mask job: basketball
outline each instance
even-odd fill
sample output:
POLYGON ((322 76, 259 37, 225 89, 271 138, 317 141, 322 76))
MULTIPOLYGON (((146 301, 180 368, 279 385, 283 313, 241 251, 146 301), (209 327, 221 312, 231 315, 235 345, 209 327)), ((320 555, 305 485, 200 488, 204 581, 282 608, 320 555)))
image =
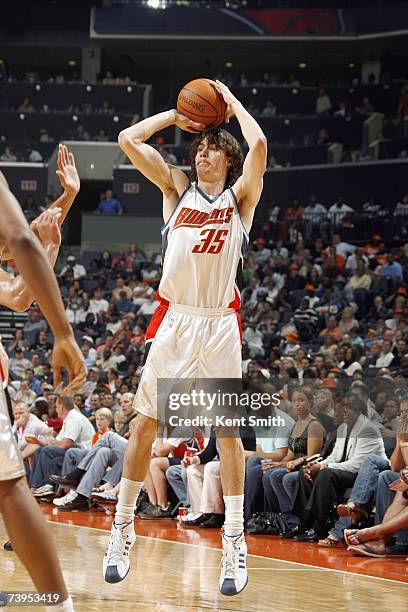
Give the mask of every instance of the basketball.
POLYGON ((189 82, 182 88, 178 96, 177 103, 177 111, 181 114, 196 122, 204 124, 208 127, 217 127, 225 120, 226 104, 220 93, 217 90, 214 81, 205 78, 201 78, 189 82))

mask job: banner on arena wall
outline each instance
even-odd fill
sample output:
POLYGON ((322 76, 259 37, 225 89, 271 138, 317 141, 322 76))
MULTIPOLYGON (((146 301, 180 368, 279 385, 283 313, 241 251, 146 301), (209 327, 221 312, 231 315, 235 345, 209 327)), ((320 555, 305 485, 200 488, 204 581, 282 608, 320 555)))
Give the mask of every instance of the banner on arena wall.
POLYGON ((97 7, 93 10, 91 22, 91 38, 123 36, 167 36, 182 37, 186 36, 223 37, 251 37, 278 36, 342 35, 355 33, 354 19, 351 12, 346 23, 342 10, 331 9, 300 9, 231 10, 227 8, 213 8, 203 9, 192 7, 169 7, 165 10, 153 10, 148 7, 117 6, 109 8, 97 7))

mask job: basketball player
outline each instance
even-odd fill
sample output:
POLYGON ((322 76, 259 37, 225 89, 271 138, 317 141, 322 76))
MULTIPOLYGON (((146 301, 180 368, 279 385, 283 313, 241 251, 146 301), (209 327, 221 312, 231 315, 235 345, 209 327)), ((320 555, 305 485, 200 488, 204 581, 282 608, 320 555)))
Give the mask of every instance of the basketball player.
MULTIPOLYGON (((235 286, 237 268, 247 242, 256 206, 261 195, 267 156, 266 139, 259 125, 225 85, 217 81, 217 88, 227 104, 227 122, 232 115, 236 116, 249 150, 242 167, 242 154, 238 142, 226 131, 218 128, 202 131, 204 127, 171 110, 155 115, 119 133, 119 144, 137 169, 163 192, 163 271, 159 291, 160 304, 155 311, 146 334, 147 359, 134 404, 138 414, 126 453, 116 513, 103 565, 104 579, 112 583, 122 581, 129 571, 129 551, 135 542, 134 521, 135 503, 148 469, 152 443, 156 435, 157 401, 157 379, 200 378, 241 378, 241 345, 240 328, 237 312, 240 306, 239 292, 235 286), (166 164, 159 153, 146 143, 155 133, 173 125, 190 132, 201 132, 192 146, 192 183, 182 170, 166 164)), ((221 594, 236 595, 247 584, 246 547, 243 532, 244 453, 240 437, 219 437, 222 483, 225 505, 225 522, 222 540, 223 556, 220 583, 221 594)))
MULTIPOLYGON (((0 347, 0 511, 3 517, 14 549, 29 572, 37 589, 43 592, 59 592, 61 603, 51 608, 66 611, 73 611, 72 600, 68 594, 59 564, 55 548, 44 518, 37 504, 29 491, 21 458, 17 450, 9 419, 4 388, 8 379, 8 364, 6 352, 0 347)), ((38 240, 29 227, 18 203, 8 188, 7 182, 0 171, 0 249, 6 247, 21 273, 20 288, 23 292, 27 289, 38 303, 49 323, 55 338, 53 356, 54 384, 58 385, 61 380, 61 368, 65 366, 69 375, 69 384, 65 391, 71 393, 82 386, 86 378, 86 369, 83 357, 74 339, 72 329, 68 323, 56 280, 46 255, 38 240), (21 285, 24 280, 25 286, 21 285)), ((50 223, 56 225, 59 212, 48 212, 50 223)))

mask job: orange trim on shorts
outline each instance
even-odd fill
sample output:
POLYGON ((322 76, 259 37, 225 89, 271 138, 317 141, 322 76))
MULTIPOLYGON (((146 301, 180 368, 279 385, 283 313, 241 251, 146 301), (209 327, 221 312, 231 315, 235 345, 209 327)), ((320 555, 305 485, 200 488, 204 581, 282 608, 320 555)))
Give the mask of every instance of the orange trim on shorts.
POLYGON ((146 341, 154 339, 155 336, 162 321, 168 310, 170 303, 159 295, 158 290, 156 294, 156 299, 160 301, 154 312, 146 331, 146 341))

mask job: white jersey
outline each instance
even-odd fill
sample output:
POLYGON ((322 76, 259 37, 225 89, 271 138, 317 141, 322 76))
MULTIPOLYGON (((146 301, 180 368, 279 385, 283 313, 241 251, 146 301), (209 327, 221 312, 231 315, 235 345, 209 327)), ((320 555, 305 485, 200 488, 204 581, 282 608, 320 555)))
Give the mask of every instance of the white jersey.
POLYGON ((25 474, 23 462, 17 447, 17 442, 13 433, 8 411, 1 375, 0 376, 0 482, 7 480, 19 478, 25 474))
POLYGON ((203 192, 196 183, 192 183, 182 196, 175 210, 162 230, 162 244, 163 268, 162 277, 159 287, 159 297, 172 303, 201 308, 220 308, 229 307, 238 309, 240 305, 239 291, 236 286, 237 271, 248 244, 248 235, 241 220, 235 196, 231 188, 226 189, 221 195, 212 198, 203 192))

